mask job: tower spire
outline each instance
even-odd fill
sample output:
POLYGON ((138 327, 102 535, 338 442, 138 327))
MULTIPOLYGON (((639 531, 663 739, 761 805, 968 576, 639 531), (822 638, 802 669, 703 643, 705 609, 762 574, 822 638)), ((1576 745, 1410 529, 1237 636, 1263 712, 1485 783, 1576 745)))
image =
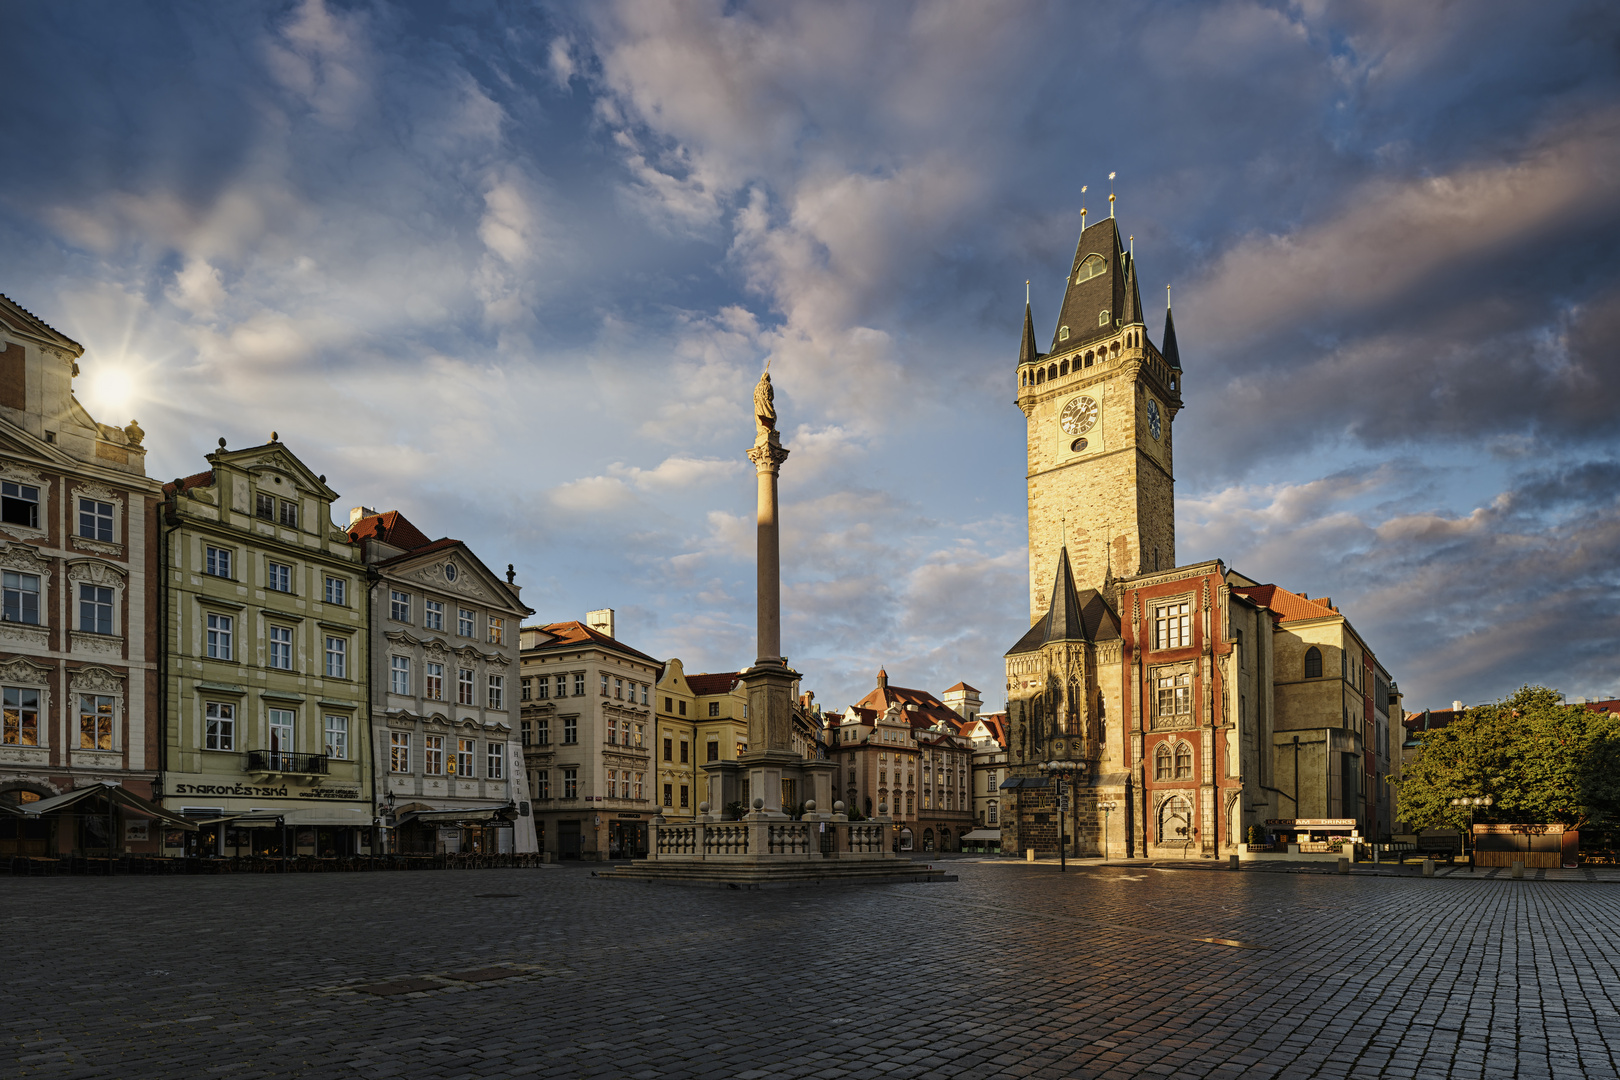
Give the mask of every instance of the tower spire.
POLYGON ((1034 333, 1030 303, 1026 293, 1026 309, 1019 356, 1019 364, 1031 363, 1038 359, 1040 355, 1037 349, 1034 333))
POLYGON ((1178 371, 1182 370, 1173 319, 1173 314, 1168 302, 1169 288, 1167 284, 1167 304, 1165 326, 1162 342, 1161 353, 1165 360, 1172 370, 1178 371))

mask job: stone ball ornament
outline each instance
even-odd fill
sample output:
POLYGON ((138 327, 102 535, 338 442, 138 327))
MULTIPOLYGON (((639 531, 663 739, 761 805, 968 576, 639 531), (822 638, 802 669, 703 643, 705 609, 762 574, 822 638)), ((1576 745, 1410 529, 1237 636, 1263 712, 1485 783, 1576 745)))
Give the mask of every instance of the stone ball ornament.
POLYGON ((762 810, 765 804, 762 797, 755 797, 752 802, 753 809, 758 810, 762 810))
POLYGON ((814 812, 816 809, 816 802, 813 800, 807 800, 804 805, 806 812, 814 812))
POLYGON ((710 804, 706 801, 700 802, 698 809, 700 813, 706 814, 709 812, 710 804))
POLYGON ((845 805, 843 801, 839 800, 834 802, 833 807, 833 811, 836 813, 842 813, 845 809, 845 805))

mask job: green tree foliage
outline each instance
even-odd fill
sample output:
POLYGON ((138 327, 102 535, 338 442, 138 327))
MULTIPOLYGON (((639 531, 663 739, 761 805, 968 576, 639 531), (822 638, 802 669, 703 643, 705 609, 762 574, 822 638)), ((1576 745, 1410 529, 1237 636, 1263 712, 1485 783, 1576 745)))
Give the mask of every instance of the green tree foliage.
POLYGON ((1498 704, 1469 709, 1443 728, 1418 735, 1422 750, 1407 768, 1400 786, 1397 807, 1399 818, 1419 829, 1448 825, 1467 828, 1469 808, 1449 805, 1453 798, 1492 795, 1495 805, 1475 811, 1476 822, 1518 823, 1611 824, 1620 818, 1620 717, 1561 703, 1556 692, 1540 686, 1526 686, 1498 704))

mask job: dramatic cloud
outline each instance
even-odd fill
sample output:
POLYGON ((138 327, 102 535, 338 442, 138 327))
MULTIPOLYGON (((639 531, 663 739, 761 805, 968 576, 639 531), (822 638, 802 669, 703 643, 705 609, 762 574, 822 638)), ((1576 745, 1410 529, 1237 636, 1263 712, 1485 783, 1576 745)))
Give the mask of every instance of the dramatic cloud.
POLYGON ((12 166, 0 182, 0 247, 12 257, 2 290, 88 346, 78 393, 101 420, 141 419, 158 477, 192 472, 220 434, 243 446, 277 431, 353 503, 402 508, 430 533, 463 536, 492 564, 514 563, 541 620, 613 605, 630 643, 703 671, 753 659, 751 385, 769 361, 790 456, 782 474, 787 649, 826 705, 846 704, 884 664, 898 683, 941 689, 963 678, 1000 702, 1001 652, 1025 630, 1024 421, 1010 399, 1025 280, 1046 341, 1084 207, 1105 214, 1110 170, 1150 307, 1173 282, 1188 401, 1176 424, 1181 559, 1222 556, 1248 574, 1335 597, 1420 707, 1543 681, 1577 694, 1619 689, 1605 661, 1620 644, 1614 620, 1620 251, 1620 16, 1606 4, 1150 3, 1109 8, 1046 2, 619 3, 510 7, 304 0, 275 7, 21 4, 7 11, 12 83, 33 88, 0 118, 12 166))

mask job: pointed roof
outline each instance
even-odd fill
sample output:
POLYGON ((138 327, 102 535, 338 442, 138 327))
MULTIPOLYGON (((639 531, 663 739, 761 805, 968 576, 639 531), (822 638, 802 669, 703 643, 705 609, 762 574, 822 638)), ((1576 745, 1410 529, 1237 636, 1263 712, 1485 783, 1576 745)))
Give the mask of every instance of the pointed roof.
POLYGON ((1101 593, 1094 589, 1080 590, 1075 586, 1066 547, 1061 550, 1059 564, 1054 580, 1052 597, 1046 614, 1038 619, 1007 655, 1036 651, 1048 644, 1065 641, 1096 642, 1120 637, 1118 619, 1101 593))
POLYGON ((1124 301, 1120 308, 1120 323, 1125 326, 1143 322, 1143 312, 1134 257, 1129 251, 1122 255, 1122 263, 1125 269, 1124 301))
POLYGON ((1173 320, 1172 310, 1167 306, 1164 332, 1162 340, 1161 354, 1172 369, 1178 371, 1182 370, 1173 320))
POLYGON ((23 308, 8 297, 0 293, 0 321, 15 333, 31 337, 38 341, 63 349, 76 358, 83 354, 83 346, 52 328, 37 316, 23 308))
POLYGON ((1030 304, 1026 301, 1026 310, 1019 356, 1019 364, 1029 363, 1039 359, 1041 355, 1037 348, 1032 319, 1030 304))
POLYGON ((1079 239, 1052 343, 1052 351, 1067 350, 1110 336, 1115 332, 1116 320, 1122 320, 1127 306, 1127 265, 1130 260, 1121 243, 1117 224, 1113 218, 1106 218, 1084 229, 1079 239), (1082 266, 1101 260, 1101 271, 1082 278, 1082 266), (1059 340, 1063 326, 1069 329, 1068 338, 1059 340), (1106 320, 1100 319, 1103 311, 1109 313, 1106 320))

